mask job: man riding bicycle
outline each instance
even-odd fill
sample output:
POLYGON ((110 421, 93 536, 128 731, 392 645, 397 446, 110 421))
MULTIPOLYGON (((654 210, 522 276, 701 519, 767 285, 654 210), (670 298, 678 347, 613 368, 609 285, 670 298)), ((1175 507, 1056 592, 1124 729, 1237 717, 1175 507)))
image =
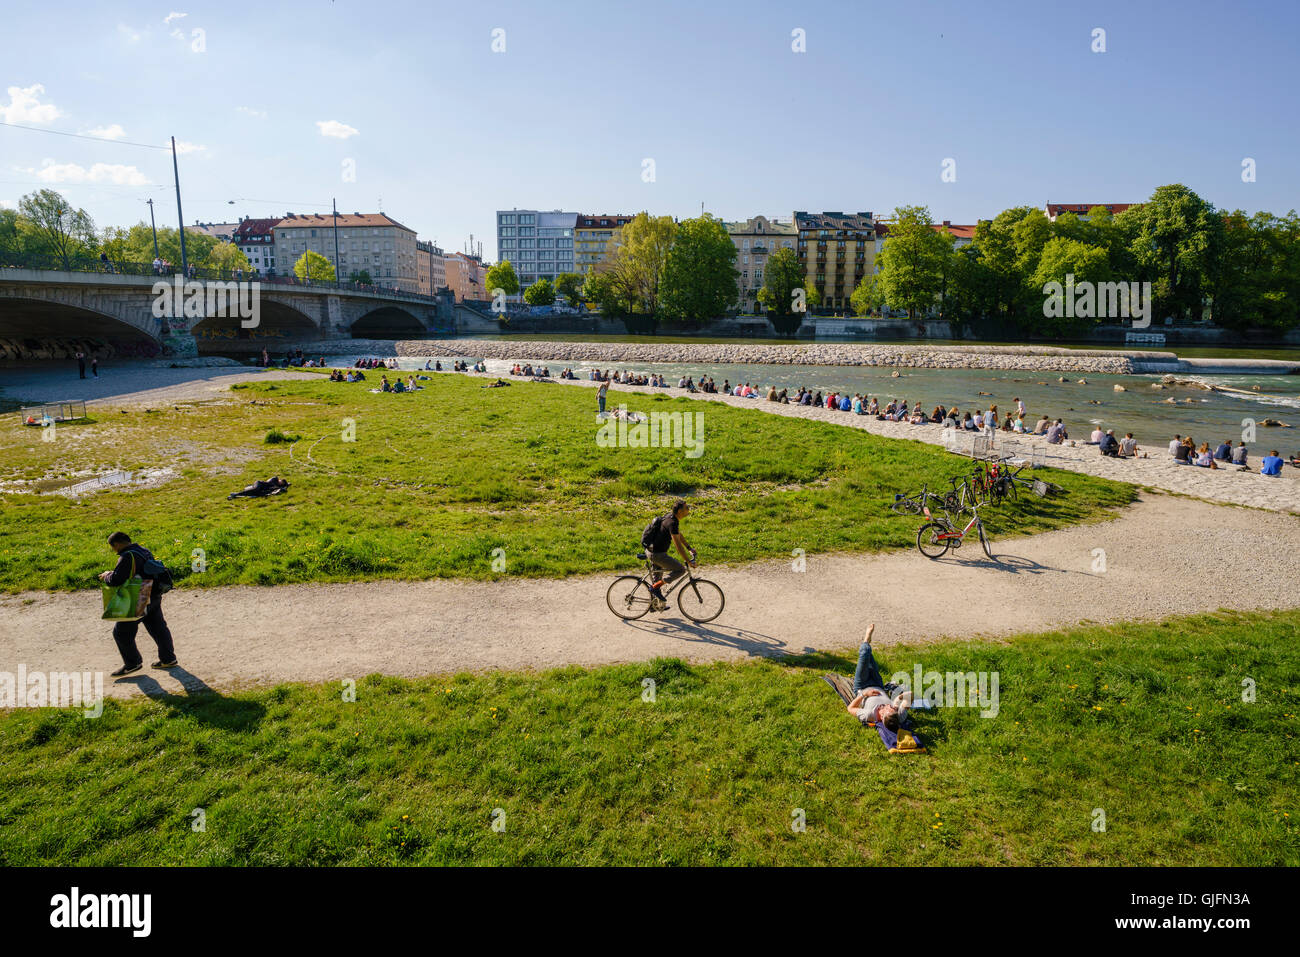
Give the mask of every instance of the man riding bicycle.
POLYGON ((696 553, 680 533, 680 520, 690 514, 690 507, 684 500, 679 499, 674 504, 670 512, 654 519, 643 532, 642 541, 647 557, 655 567, 667 571, 667 575, 654 583, 651 590, 653 596, 651 611, 661 611, 667 607, 667 602, 662 590, 663 586, 672 582, 686 572, 686 565, 668 553, 669 545, 674 544, 685 563, 695 567, 696 553))

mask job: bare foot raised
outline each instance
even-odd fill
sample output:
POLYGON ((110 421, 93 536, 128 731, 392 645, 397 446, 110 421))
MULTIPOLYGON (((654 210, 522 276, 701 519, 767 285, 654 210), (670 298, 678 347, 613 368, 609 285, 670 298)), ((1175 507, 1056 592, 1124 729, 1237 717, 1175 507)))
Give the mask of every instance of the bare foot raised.
POLYGON ((868 626, 863 642, 865 644, 870 644, 873 633, 876 626, 874 622, 868 626))

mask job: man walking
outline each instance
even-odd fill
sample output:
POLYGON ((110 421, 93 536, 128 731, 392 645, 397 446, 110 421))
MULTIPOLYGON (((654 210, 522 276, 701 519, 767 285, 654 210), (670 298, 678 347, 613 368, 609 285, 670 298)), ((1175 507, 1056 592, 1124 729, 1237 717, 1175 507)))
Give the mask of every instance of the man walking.
POLYGON ((151 597, 144 617, 139 621, 119 621, 114 624, 113 636, 124 663, 121 668, 111 673, 113 677, 126 676, 142 669, 143 660, 136 643, 137 628, 141 622, 157 646, 159 659, 152 664, 154 668, 167 669, 177 667, 172 636, 161 610, 161 597, 159 576, 150 572, 146 564, 155 562, 153 555, 141 545, 133 543, 126 533, 117 530, 108 538, 108 544, 119 557, 114 569, 101 573, 98 577, 105 583, 116 588, 137 574, 147 581, 152 581, 151 597))

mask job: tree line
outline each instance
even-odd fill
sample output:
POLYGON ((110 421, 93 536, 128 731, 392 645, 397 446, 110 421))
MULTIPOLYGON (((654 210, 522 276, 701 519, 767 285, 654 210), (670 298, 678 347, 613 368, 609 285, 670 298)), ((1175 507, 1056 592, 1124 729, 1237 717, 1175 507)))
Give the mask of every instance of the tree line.
POLYGON ((958 325, 993 321, 1005 332, 1061 337, 1113 320, 1114 316, 1081 316, 1043 308, 1050 284, 1150 283, 1154 322, 1208 319, 1223 328, 1282 331, 1300 325, 1300 218, 1293 209, 1286 215, 1220 211, 1183 184, 1157 187, 1149 200, 1112 215, 1103 207, 1092 208, 1085 217, 1063 212, 1053 222, 1037 207, 1015 207, 977 224, 971 243, 957 247, 950 232, 936 227, 926 207, 908 205, 895 210, 872 274, 864 279, 850 299, 859 316, 885 307, 906 310, 909 316, 936 314, 958 325))

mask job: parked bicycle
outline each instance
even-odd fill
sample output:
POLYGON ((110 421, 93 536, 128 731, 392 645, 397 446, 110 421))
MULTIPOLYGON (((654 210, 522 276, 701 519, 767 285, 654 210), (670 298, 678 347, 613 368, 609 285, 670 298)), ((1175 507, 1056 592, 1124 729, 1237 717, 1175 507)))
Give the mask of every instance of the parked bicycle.
MULTIPOLYGON (((676 591, 678 608, 685 617, 696 623, 707 623, 717 618, 722 612, 725 605, 725 594, 715 582, 695 576, 689 564, 685 573, 670 585, 664 586, 662 590, 665 600, 676 591)), ((645 572, 642 576, 626 575, 617 577, 607 590, 607 605, 615 615, 625 620, 635 620, 641 618, 651 610, 655 599, 650 588, 663 572, 651 564, 645 551, 637 552, 637 557, 645 561, 645 572)))
POLYGON ((942 557, 951 549, 959 548, 972 527, 976 529, 977 535, 985 553, 989 558, 993 558, 991 547, 978 513, 978 506, 973 505, 968 508, 970 520, 963 528, 958 528, 951 515, 945 511, 933 514, 927 506, 922 512, 929 521, 917 531, 917 549, 928 558, 935 559, 942 557))

